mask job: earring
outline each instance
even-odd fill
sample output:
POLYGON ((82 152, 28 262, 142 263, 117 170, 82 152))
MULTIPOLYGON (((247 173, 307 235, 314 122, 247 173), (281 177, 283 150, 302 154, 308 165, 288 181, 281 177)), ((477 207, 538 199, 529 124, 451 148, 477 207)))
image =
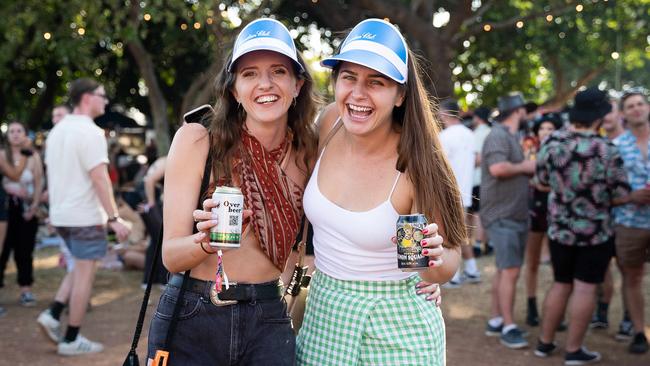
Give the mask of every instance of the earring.
POLYGON ((297 96, 294 96, 292 104, 292 105, 295 109, 296 104, 297 96))

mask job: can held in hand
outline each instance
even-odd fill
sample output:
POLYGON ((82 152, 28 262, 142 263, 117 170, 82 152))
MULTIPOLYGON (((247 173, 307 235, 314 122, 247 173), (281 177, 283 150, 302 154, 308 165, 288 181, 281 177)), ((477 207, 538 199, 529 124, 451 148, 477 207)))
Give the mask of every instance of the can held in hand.
POLYGON ((423 231, 427 225, 426 217, 422 214, 412 214, 410 215, 400 215, 397 221, 397 256, 398 268, 405 272, 417 271, 421 271, 428 268, 428 257, 421 254, 422 250, 421 241, 424 237, 423 231))
POLYGON ((211 198, 217 203, 216 207, 212 208, 212 218, 217 220, 217 225, 211 228, 210 233, 210 244, 212 247, 229 248, 239 248, 240 244, 242 228, 243 204, 243 196, 240 189, 232 187, 221 186, 216 188, 211 198))

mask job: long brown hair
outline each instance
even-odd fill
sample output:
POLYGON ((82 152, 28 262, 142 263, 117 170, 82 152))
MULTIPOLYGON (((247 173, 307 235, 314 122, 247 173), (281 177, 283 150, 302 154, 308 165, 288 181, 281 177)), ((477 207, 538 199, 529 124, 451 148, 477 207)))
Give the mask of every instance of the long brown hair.
MULTIPOLYGON (((232 182, 232 162, 240 146, 241 139, 240 135, 246 116, 245 110, 238 104, 231 91, 234 87, 236 76, 235 72, 228 72, 228 66, 232 58, 232 54, 227 57, 217 78, 215 86, 215 94, 217 98, 209 127, 210 135, 210 153, 212 157, 212 171, 215 182, 219 179, 225 179, 225 182, 232 182)), ((315 118, 316 110, 315 100, 316 96, 313 90, 313 80, 300 54, 298 54, 298 61, 306 72, 300 72, 293 62, 293 74, 304 82, 294 103, 288 109, 288 126, 293 132, 293 138, 292 145, 295 151, 301 152, 303 157, 302 165, 298 160, 299 154, 295 154, 294 158, 297 166, 308 176, 309 162, 314 156, 317 149, 317 139, 313 123, 315 118)))
MULTIPOLYGON (((408 49, 408 83, 400 86, 405 94, 405 99, 401 106, 393 108, 393 128, 400 133, 396 169, 403 173, 407 173, 414 186, 416 209, 430 220, 440 218, 445 237, 444 246, 454 248, 468 242, 464 213, 460 191, 454 174, 443 150, 438 136, 441 124, 435 116, 437 107, 424 86, 421 75, 423 73, 416 55, 408 49)), ((332 79, 336 80, 341 63, 333 69, 332 79)))
MULTIPOLYGON (((6 159, 11 165, 15 165, 15 164, 12 147, 7 137, 7 142, 5 150, 6 159)), ((27 130, 26 125, 19 121, 13 121, 7 126, 11 127, 10 126, 15 124, 20 126, 23 130, 27 139, 27 130)))
POLYGON ((454 174, 443 150, 439 139, 440 123, 435 116, 436 107, 434 99, 430 97, 423 83, 420 75, 423 71, 416 56, 409 49, 408 66, 408 81, 405 87, 405 100, 401 107, 394 109, 393 115, 395 123, 399 124, 401 128, 400 141, 398 147, 397 169, 402 172, 407 171, 414 185, 416 207, 430 219, 434 219, 434 212, 438 212, 446 236, 445 243, 447 247, 455 247, 468 242, 464 211, 460 191, 454 174))

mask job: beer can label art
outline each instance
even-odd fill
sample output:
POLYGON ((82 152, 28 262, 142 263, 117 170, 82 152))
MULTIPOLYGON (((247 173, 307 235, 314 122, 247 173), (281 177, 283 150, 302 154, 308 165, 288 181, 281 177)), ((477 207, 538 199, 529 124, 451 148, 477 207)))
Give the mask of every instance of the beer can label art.
POLYGON ((411 215, 400 215, 396 224, 397 232, 397 256, 398 268, 405 272, 426 270, 428 267, 428 257, 422 254, 421 240, 425 237, 422 231, 427 225, 426 217, 422 214, 413 214, 411 215))
POLYGON ((210 233, 210 245, 213 247, 232 248, 236 248, 240 247, 241 234, 242 230, 243 196, 241 192, 238 188, 219 186, 215 190, 211 198, 218 203, 216 207, 212 208, 212 218, 217 220, 217 225, 211 228, 210 233))

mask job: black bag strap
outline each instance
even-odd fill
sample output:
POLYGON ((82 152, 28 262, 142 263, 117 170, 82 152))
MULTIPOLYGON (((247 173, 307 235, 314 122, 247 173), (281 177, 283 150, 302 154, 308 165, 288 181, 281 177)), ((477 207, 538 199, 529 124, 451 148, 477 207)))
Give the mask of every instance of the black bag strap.
MULTIPOLYGON (((156 246, 154 250, 154 257, 147 278, 147 284, 141 305, 137 323, 130 350, 122 366, 139 366, 138 357, 136 351, 139 340, 140 339, 151 291, 154 276, 156 272, 158 259, 161 254, 163 233, 163 225, 161 225, 156 246)), ((187 280, 190 275, 190 270, 185 272, 182 285, 179 294, 177 302, 175 306, 165 342, 164 348, 167 350, 171 342, 173 332, 174 332, 180 310, 180 306, 186 287, 187 280)), ((202 207, 203 196, 207 190, 209 185, 211 171, 212 159, 208 152, 201 184, 197 206, 200 210, 202 207)), ((193 226, 193 234, 197 231, 196 226, 193 226)))

